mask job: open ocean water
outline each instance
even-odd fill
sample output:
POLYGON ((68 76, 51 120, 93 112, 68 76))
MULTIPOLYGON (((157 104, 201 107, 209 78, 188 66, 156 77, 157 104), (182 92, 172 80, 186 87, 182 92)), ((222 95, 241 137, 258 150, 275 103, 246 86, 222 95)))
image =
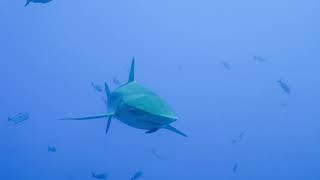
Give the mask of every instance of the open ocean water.
POLYGON ((268 0, 241 0, 198 0, 166 0, 158 1, 136 0, 127 1, 93 0, 34 0, 30 3, 23 0, 0 0, 0 7, 0 120, 0 180, 93 180, 97 179, 122 180, 320 180, 320 70, 320 0, 314 0, 268 0), (108 117, 85 120, 64 120, 60 119, 104 115, 108 113, 112 115, 110 127, 106 135, 108 117), (135 58, 134 82, 129 77, 131 61, 135 58), (137 123, 145 123, 150 129, 139 129, 137 123), (189 137, 170 130, 169 126, 174 127, 189 137), (111 91, 109 96, 105 89, 105 81, 111 91), (142 85, 148 91, 137 91, 142 85), (131 120, 131 126, 124 124, 125 120, 131 120), (165 123, 165 120, 173 120, 171 124, 165 123), (136 85, 131 90, 129 85, 136 85))

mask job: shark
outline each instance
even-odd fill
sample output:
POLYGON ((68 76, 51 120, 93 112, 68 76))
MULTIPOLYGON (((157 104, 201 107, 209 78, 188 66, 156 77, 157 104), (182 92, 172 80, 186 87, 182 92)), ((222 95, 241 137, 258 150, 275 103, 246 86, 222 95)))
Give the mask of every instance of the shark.
POLYGON ((135 60, 133 57, 131 64, 130 72, 127 83, 120 86, 111 92, 107 83, 104 84, 105 93, 107 98, 106 103, 108 108, 106 113, 99 115, 90 116, 73 118, 64 118, 61 120, 89 120, 100 119, 102 118, 107 119, 107 125, 105 133, 107 134, 110 128, 111 123, 113 119, 116 119, 131 127, 144 130, 148 134, 156 132, 161 129, 165 129, 180 135, 187 137, 187 135, 171 125, 171 124, 179 119, 177 115, 174 110, 170 107, 168 103, 159 96, 152 91, 143 86, 136 82, 135 77, 135 60))

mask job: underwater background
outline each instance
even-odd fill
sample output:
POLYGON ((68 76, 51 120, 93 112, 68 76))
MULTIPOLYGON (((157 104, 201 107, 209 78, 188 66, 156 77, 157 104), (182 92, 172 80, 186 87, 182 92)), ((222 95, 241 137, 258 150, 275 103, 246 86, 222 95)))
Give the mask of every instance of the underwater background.
POLYGON ((107 173, 110 180, 130 179, 138 170, 144 173, 139 179, 156 180, 212 180, 320 180, 320 118, 319 106, 320 78, 319 74, 320 58, 320 0, 284 0, 280 1, 232 0, 221 1, 213 0, 148 1, 144 0, 118 1, 95 0, 91 1, 75 0, 54 0, 48 3, 30 3, 26 8, 23 0, 0 0, 0 68, 1 91, 0 112, 0 180, 85 180, 94 179, 90 173, 107 173), (118 80, 123 84, 127 82, 132 57, 136 60, 136 81, 155 92, 172 106, 180 118, 173 125, 188 135, 187 139, 165 129, 149 134, 114 120, 107 135, 105 134, 106 120, 82 121, 59 121, 60 118, 104 113, 108 110, 101 99, 105 93, 97 92, 91 85, 92 81, 101 87, 106 81, 113 90, 119 86, 113 80, 118 80), (28 112, 30 118, 16 125, 7 119, 21 112, 28 112), (290 94, 279 84, 280 79, 290 88, 290 94), (48 152, 48 146, 54 146, 57 152, 48 152))

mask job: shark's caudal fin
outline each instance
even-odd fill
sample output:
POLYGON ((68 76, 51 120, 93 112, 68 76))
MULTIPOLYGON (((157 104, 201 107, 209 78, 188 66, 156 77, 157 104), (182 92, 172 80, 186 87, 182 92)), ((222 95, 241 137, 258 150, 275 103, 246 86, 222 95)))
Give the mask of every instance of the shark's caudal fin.
POLYGON ((135 77, 135 71, 134 73, 135 69, 135 59, 133 58, 132 60, 130 72, 129 76, 128 83, 134 81, 135 79, 134 75, 135 77))
POLYGON ((189 137, 187 135, 177 129, 172 126, 168 125, 169 126, 163 127, 166 129, 181 135, 185 137, 189 137))
POLYGON ((113 116, 113 113, 109 113, 107 114, 95 116, 82 117, 76 118, 65 118, 59 120, 87 120, 98 119, 102 118, 111 117, 113 116))

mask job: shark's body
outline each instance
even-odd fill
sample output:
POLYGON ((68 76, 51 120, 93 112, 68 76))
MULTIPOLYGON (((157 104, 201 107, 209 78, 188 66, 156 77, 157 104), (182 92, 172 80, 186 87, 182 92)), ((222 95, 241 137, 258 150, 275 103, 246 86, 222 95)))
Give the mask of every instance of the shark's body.
POLYGON ((112 118, 115 118, 128 125, 135 128, 147 130, 146 133, 151 133, 155 132, 160 129, 167 129, 171 131, 175 132, 181 135, 186 136, 185 134, 179 131, 170 125, 170 124, 178 119, 177 115, 167 103, 157 95, 150 90, 142 86, 135 81, 134 76, 134 59, 132 63, 128 82, 118 88, 111 93, 108 86, 105 82, 105 92, 107 96, 108 113, 103 115, 87 117, 79 118, 68 118, 64 120, 85 120, 101 118, 108 118, 108 122, 106 131, 107 133, 111 123, 112 118))

